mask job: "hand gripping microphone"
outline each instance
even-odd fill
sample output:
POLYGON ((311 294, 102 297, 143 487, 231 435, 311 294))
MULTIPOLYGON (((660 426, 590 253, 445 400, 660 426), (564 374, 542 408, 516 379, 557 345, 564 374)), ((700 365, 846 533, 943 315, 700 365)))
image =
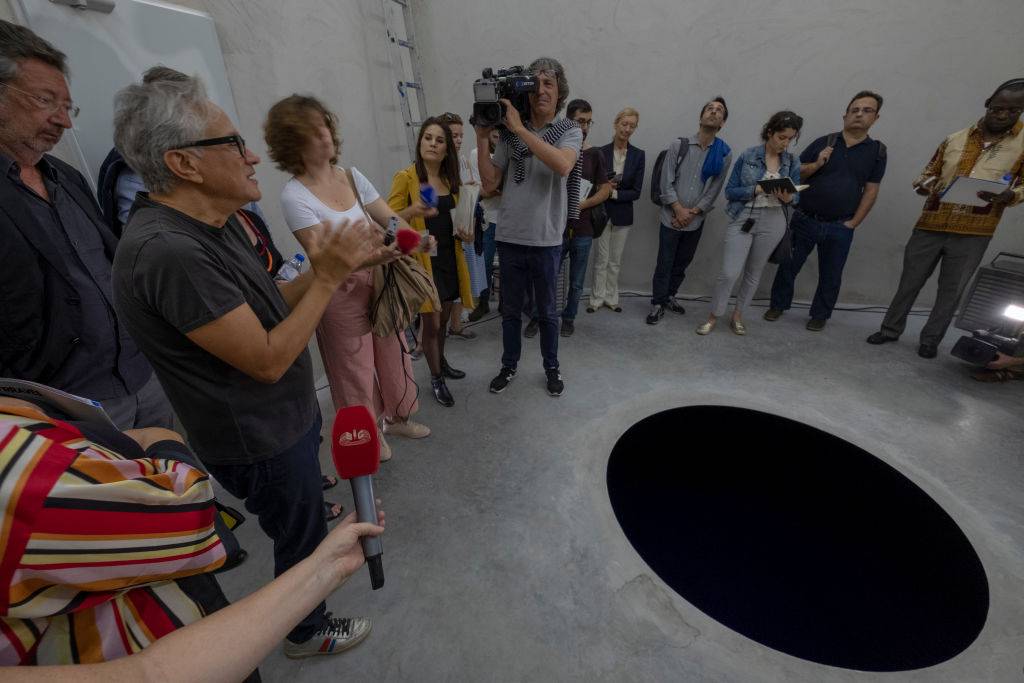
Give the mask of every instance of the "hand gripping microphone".
MULTIPOLYGON (((380 444, 375 421, 366 407, 359 405, 341 408, 337 412, 332 433, 332 456, 339 476, 350 481, 355 502, 358 522, 378 523, 372 476, 378 470, 380 454, 380 444)), ((364 536, 360 540, 371 578, 371 585, 374 590, 381 588, 384 583, 382 560, 382 544, 380 538, 364 536)))

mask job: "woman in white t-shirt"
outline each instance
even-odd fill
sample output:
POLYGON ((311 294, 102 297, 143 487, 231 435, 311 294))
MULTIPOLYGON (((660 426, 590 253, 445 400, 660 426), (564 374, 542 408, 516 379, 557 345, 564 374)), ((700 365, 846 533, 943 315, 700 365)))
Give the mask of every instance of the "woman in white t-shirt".
MULTIPOLYGON (((282 191, 281 203, 286 222, 305 249, 322 232, 341 221, 357 221, 366 219, 356 195, 357 190, 370 218, 384 226, 394 214, 369 181, 354 167, 350 169, 355 185, 353 189, 346 171, 337 165, 340 149, 336 116, 314 97, 293 95, 276 103, 271 109, 264 127, 269 156, 281 170, 294 174, 282 191)), ((347 406, 364 405, 373 410, 379 420, 383 418, 382 433, 420 439, 430 434, 429 427, 409 420, 409 416, 418 410, 417 390, 407 348, 402 333, 381 338, 372 334, 369 313, 373 290, 373 271, 365 270, 351 276, 339 287, 323 315, 317 330, 317 339, 336 409, 347 406)), ((381 461, 390 459, 390 446, 381 438, 381 461)), ((409 227, 400 218, 400 226, 409 227)))

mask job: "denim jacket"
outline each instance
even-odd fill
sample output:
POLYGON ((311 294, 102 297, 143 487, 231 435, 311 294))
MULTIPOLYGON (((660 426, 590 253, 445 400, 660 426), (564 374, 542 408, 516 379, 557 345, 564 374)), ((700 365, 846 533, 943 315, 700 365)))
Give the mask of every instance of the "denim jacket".
MULTIPOLYGON (((765 146, 761 144, 744 150, 733 166, 732 171, 725 187, 725 196, 728 201, 726 211, 730 218, 735 219, 744 209, 745 203, 753 199, 757 181, 762 179, 766 171, 765 156, 765 146)), ((780 176, 789 176, 795 185, 800 184, 800 162, 797 156, 787 151, 781 154, 780 176)), ((792 204, 798 204, 799 195, 795 195, 792 204)))

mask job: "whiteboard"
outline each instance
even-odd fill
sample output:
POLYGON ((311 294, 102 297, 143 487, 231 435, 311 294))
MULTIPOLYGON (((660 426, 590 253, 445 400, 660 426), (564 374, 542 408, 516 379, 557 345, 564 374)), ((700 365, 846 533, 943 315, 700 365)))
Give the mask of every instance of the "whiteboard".
POLYGON ((118 0, 111 14, 77 10, 45 0, 15 0, 14 8, 19 20, 67 55, 70 72, 70 92, 81 113, 73 122, 75 127, 64 134, 81 168, 93 186, 102 162, 113 145, 113 99, 116 92, 128 84, 141 81, 141 73, 153 65, 162 64, 202 78, 210 97, 237 123, 237 116, 213 19, 207 13, 154 0, 118 0))

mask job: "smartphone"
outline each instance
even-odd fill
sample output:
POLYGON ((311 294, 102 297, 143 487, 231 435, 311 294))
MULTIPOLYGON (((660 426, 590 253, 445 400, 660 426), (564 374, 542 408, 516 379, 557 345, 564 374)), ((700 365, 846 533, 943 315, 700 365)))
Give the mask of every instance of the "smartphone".
POLYGON ((613 170, 611 171, 607 171, 606 176, 607 180, 613 180, 617 177, 621 179, 621 174, 616 174, 613 170))
POLYGON ((398 218, 394 216, 389 218, 388 228, 385 233, 383 242, 385 246, 390 246, 395 241, 398 228, 398 218))

